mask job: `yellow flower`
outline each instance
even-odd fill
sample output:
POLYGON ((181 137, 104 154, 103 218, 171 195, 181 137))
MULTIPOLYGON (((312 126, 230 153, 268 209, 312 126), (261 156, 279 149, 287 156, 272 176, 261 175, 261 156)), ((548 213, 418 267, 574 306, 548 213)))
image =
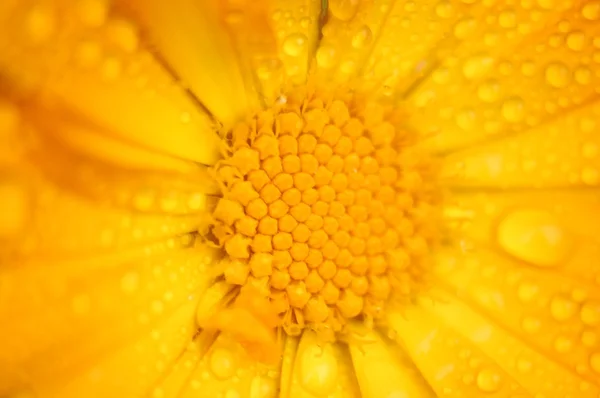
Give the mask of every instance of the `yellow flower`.
POLYGON ((600 0, 428 0, 2 0, 0 10, 0 397, 290 398, 561 397, 600 397, 600 105, 600 0))

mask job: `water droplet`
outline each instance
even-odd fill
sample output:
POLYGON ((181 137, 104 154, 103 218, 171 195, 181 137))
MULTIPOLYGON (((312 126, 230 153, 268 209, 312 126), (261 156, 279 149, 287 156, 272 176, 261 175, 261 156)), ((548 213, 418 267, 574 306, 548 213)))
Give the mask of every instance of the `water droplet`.
POLYGON ((492 370, 488 369, 484 369, 478 372, 476 384, 483 392, 494 392, 500 390, 502 380, 500 375, 496 372, 492 370))
POLYGON ((91 302, 89 295, 78 295, 73 298, 71 303, 72 311, 77 315, 84 315, 90 312, 91 302))
POLYGON ((584 49, 586 41, 586 37, 585 37, 584 33, 577 31, 579 32, 573 32, 568 35, 566 41, 567 45, 571 50, 576 51, 580 51, 584 49))
POLYGON ((111 41, 122 50, 128 53, 133 53, 138 48, 139 42, 138 33, 136 27, 129 21, 122 19, 113 19, 107 27, 107 33, 111 41))
POLYGON ((105 80, 110 81, 117 79, 120 75, 122 70, 122 65, 120 60, 114 57, 110 57, 105 60, 102 65, 101 70, 102 76, 105 80))
POLYGON ((239 392, 235 390, 231 389, 229 389, 224 393, 223 398, 241 398, 241 396, 239 392))
POLYGON ((273 58, 262 60, 256 69, 256 74, 259 79, 263 81, 266 81, 271 79, 279 73, 281 72, 283 64, 279 59, 273 58))
POLYGON ((477 92, 479 97, 482 101, 490 103, 494 102, 498 100, 500 96, 500 86, 498 81, 492 79, 486 81, 479 86, 477 92))
POLYGON ((88 26, 93 27, 97 27, 101 26, 105 23, 108 11, 108 5, 106 0, 79 0, 77 3, 77 13, 82 23, 88 26))
POLYGON ((307 38, 304 34, 300 33, 293 33, 286 37, 283 43, 283 50, 287 55, 295 57, 300 55, 306 50, 307 46, 307 38))
POLYGON ((355 34, 352 39, 352 46, 357 49, 363 48, 367 46, 371 43, 373 36, 371 30, 368 26, 364 25, 355 34))
POLYGON ((40 43, 50 39, 56 28, 56 19, 54 11, 51 8, 39 5, 32 8, 27 16, 26 24, 27 31, 31 40, 36 43, 40 43))
POLYGON ((31 199, 24 184, 16 181, 0 181, 0 203, 2 203, 2 211, 0 211, 0 239, 10 239, 18 237, 26 228, 30 212, 31 199))
POLYGON ((132 293, 136 291, 138 287, 139 283, 139 277, 137 273, 131 272, 126 274, 121 278, 121 288, 123 292, 128 293, 132 293))
POLYGON ((600 0, 593 0, 586 3, 582 8, 581 12, 583 17, 588 20, 593 21, 600 19, 600 0))
POLYGON ((537 0, 537 2, 540 8, 547 10, 553 9, 556 5, 556 0, 537 0))
POLYGON ((577 306, 574 302, 567 298, 562 296, 556 296, 551 300, 550 307, 550 312, 553 318, 558 321, 565 321, 571 318, 576 312, 577 306))
POLYGON ((515 12, 511 10, 505 10, 500 13, 498 21, 501 27, 506 29, 510 29, 515 27, 517 23, 517 20, 515 12))
POLYGON ((506 252, 520 259, 541 267, 553 267, 559 265, 569 254, 571 247, 571 241, 570 237, 557 218, 552 214, 542 210, 526 209, 512 211, 502 219, 497 228, 497 241, 501 248, 506 252))
POLYGON ((312 343, 308 343, 304 348, 303 352, 299 353, 299 369, 300 383, 307 391, 315 395, 324 397, 329 395, 335 388, 338 382, 338 363, 331 346, 325 346, 321 347, 312 343))
POLYGON ((581 174, 581 180, 584 184, 589 185, 598 185, 600 182, 600 171, 597 169, 590 167, 586 167, 582 169, 581 174))
POLYGON ((461 20, 455 25, 454 30, 454 35, 459 39, 464 39, 468 37, 473 34, 476 30, 477 24, 474 18, 469 17, 461 20))
POLYGON ((464 130, 469 130, 475 127, 477 119, 477 114, 471 109, 466 109, 456 114, 456 122, 459 127, 464 130))
POLYGON ((448 0, 445 0, 441 1, 436 5, 435 10, 436 14, 441 18, 445 19, 450 18, 455 15, 455 11, 451 3, 452 2, 446 1, 448 0))
POLYGON ((540 330, 541 323, 538 318, 529 317, 525 317, 522 321, 522 326, 523 330, 527 332, 532 334, 540 330))
POLYGON ((565 337, 561 336, 560 336, 555 339, 554 343, 554 347, 556 351, 563 354, 566 353, 572 349, 573 343, 571 340, 565 337))
POLYGON ((574 78, 577 83, 581 85, 587 85, 591 82, 592 78, 592 73, 590 69, 584 66, 580 66, 575 69, 574 74, 574 78))
POLYGON ((353 18, 357 14, 359 4, 359 0, 329 0, 329 10, 333 16, 343 21, 347 21, 353 18))
POLYGON ((516 363, 517 369, 519 371, 523 373, 525 373, 529 372, 532 368, 532 363, 528 360, 524 358, 519 358, 516 363))
POLYGON ((463 73, 466 78, 472 80, 480 78, 486 75, 492 68, 494 64, 494 60, 492 57, 485 55, 478 55, 470 58, 464 63, 463 68, 463 73))
POLYGON ((97 64, 101 58, 102 54, 102 50, 100 46, 97 42, 91 41, 84 41, 77 46, 75 50, 75 56, 78 64, 83 67, 89 67, 93 66, 97 64))
POLYGON ((594 301, 590 301, 585 303, 584 303, 581 309, 580 314, 581 321, 586 325, 591 326, 596 326, 600 325, 600 302, 594 301))
POLYGON ((337 62, 337 54, 336 49, 332 47, 327 45, 323 45, 317 50, 316 55, 316 59, 318 66, 325 68, 332 68, 337 62))
POLYGON ((501 111, 503 116, 506 121, 514 123, 521 121, 525 115, 524 104, 522 100, 518 97, 514 97, 507 100, 503 103, 501 111))
POLYGON ((250 390, 250 398, 259 398, 272 397, 276 396, 278 391, 275 379, 269 377, 265 377, 257 376, 252 379, 250 390))
POLYGON ((597 353, 593 353, 590 357, 590 366, 593 371, 600 374, 600 352, 595 352, 597 353))
POLYGON ((568 86, 571 80, 571 74, 567 67, 563 63, 556 62, 548 65, 545 72, 545 78, 549 85, 555 88, 563 88, 568 86))
POLYGON ((229 379, 234 375, 237 365, 234 356, 231 351, 226 349, 220 348, 215 348, 211 354, 210 353, 209 365, 212 372, 216 377, 222 380, 229 379))
POLYGON ((529 283, 523 283, 518 287, 517 294, 519 298, 519 299, 525 303, 529 302, 536 296, 539 291, 539 287, 537 285, 529 283))

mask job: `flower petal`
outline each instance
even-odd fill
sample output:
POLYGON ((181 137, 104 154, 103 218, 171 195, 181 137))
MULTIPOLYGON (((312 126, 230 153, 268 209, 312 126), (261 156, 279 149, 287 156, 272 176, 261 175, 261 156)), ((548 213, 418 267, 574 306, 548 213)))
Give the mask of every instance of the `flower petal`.
POLYGON ((260 398, 275 398, 277 394, 279 373, 279 365, 273 366, 264 365, 253 360, 248 355, 240 343, 227 334, 220 334, 210 347, 206 355, 202 355, 195 364, 192 372, 187 379, 183 388, 177 396, 183 398, 194 398, 200 396, 211 396, 237 397, 260 398))
POLYGON ((392 397, 397 398, 426 397, 435 397, 434 393, 429 388, 418 372, 399 348, 392 343, 386 342, 375 332, 364 327, 355 327, 356 341, 351 341, 349 345, 352 358, 362 397, 367 398, 392 397))
POLYGON ((115 136, 167 154, 204 163, 213 163, 218 157, 218 138, 208 117, 149 51, 139 34, 137 24, 113 12, 108 1, 81 1, 75 6, 69 0, 17 1, 11 0, 0 5, 0 23, 3 27, 3 34, 0 40, 0 61, 3 77, 18 95, 38 98, 67 107, 99 124, 115 136))
MULTIPOLYGON (((439 267, 436 273, 438 286, 445 286, 465 303, 518 341, 520 345, 527 346, 544 357, 545 361, 552 362, 561 367, 564 374, 558 380, 568 380, 568 389, 573 392, 584 382, 595 384, 596 395, 600 384, 600 368, 597 361, 600 350, 597 329, 600 319, 599 295, 597 287, 587 281, 570 277, 559 270, 543 270, 520 263, 487 250, 481 249, 468 254, 462 254, 450 251, 439 254, 439 267)), ((471 316, 465 313, 464 317, 471 316)))
MULTIPOLYGON (((174 333, 173 338, 182 343, 180 332, 183 326, 190 339, 193 314, 186 303, 192 301, 195 310, 195 297, 207 287, 212 279, 206 268, 213 261, 215 253, 202 248, 184 249, 176 245, 170 247, 164 241, 162 245, 146 246, 138 250, 94 258, 55 262, 46 259, 41 262, 27 261, 4 263, 1 278, 3 285, 0 296, 0 318, 12 320, 0 332, 3 347, 0 357, 1 373, 6 374, 12 368, 27 376, 25 380, 4 379, 0 389, 15 387, 14 383, 25 382, 38 389, 66 386, 66 382, 105 360, 111 369, 109 356, 127 344, 148 335, 164 320, 166 328, 174 333), (170 322, 171 313, 175 317, 170 322)), ((175 355, 175 351, 168 349, 164 354, 175 355)), ((122 355, 129 355, 126 348, 122 355)))
POLYGON ((447 213, 464 214, 469 218, 462 220, 450 221, 452 238, 455 242, 462 240, 465 248, 481 246, 490 249, 494 249, 520 262, 543 269, 558 270, 562 274, 585 280, 600 280, 600 247, 597 242, 600 233, 598 193, 593 191, 560 191, 542 190, 521 192, 461 193, 454 196, 456 208, 447 210, 447 213))
POLYGON ((279 58, 283 63, 286 74, 291 81, 298 84, 305 83, 310 65, 318 41, 322 0, 272 0, 270 14, 279 49, 279 58))
POLYGON ((165 321, 154 325, 135 341, 92 364, 90 368, 68 380, 65 385, 59 385, 52 393, 54 397, 77 398, 82 396, 102 398, 113 395, 130 396, 141 396, 165 373, 186 347, 194 334, 196 328, 192 318, 195 310, 195 302, 189 300, 178 309, 165 321))
POLYGON ((296 352, 284 351, 288 354, 284 358, 284 372, 282 376, 282 393, 281 398, 329 398, 356 397, 360 396, 354 375, 354 371, 348 354, 339 344, 320 342, 313 331, 305 331, 300 339, 296 352))
POLYGON ((403 314, 399 312, 391 312, 387 318, 391 328, 396 332, 399 340, 423 375, 437 395, 453 397, 466 396, 481 396, 506 397, 526 393, 522 387, 510 379, 509 375, 497 363, 478 348, 477 344, 467 340, 458 334, 451 328, 421 309, 413 308, 403 314))
POLYGON ((326 23, 322 29, 323 36, 319 44, 315 57, 317 69, 317 76, 321 84, 345 83, 356 76, 361 71, 374 44, 377 40, 382 26, 388 15, 393 1, 385 0, 379 2, 355 0, 348 1, 344 0, 330 0, 328 4, 328 13, 326 23))
POLYGON ((259 103, 255 82, 251 80, 251 65, 247 63, 257 61, 248 57, 259 57, 264 54, 253 53, 246 53, 252 44, 252 50, 264 50, 268 53, 274 50, 274 39, 265 15, 266 7, 263 2, 233 1, 220 1, 214 0, 199 2, 191 0, 176 0, 166 3, 160 0, 137 0, 122 2, 125 7, 131 7, 136 15, 142 20, 165 60, 205 106, 223 123, 230 124, 256 110, 259 103))
POLYGON ((515 136, 506 136, 450 155, 444 160, 442 173, 449 176, 448 184, 454 187, 498 187, 502 188, 523 187, 550 188, 548 187, 600 186, 600 137, 597 132, 600 125, 597 121, 600 116, 600 104, 594 103, 558 117, 551 122, 515 136))
MULTIPOLYGON (((551 360, 551 356, 545 355, 527 346, 522 340, 498 326, 449 295, 440 295, 445 303, 426 306, 430 311, 438 317, 438 322, 445 322, 465 339, 470 342, 496 362, 510 377, 531 394, 545 394, 549 396, 556 395, 558 390, 562 396, 575 396, 589 398, 596 397, 600 390, 597 383, 586 381, 584 376, 578 375, 570 369, 562 367, 551 360)), ((484 385, 487 380, 478 378, 477 382, 484 385)))
POLYGON ((520 132, 553 120, 556 116, 576 108, 597 96, 595 89, 599 78, 594 72, 593 60, 595 49, 593 42, 598 33, 598 24, 585 18, 583 11, 584 5, 580 2, 558 2, 552 7, 532 9, 524 3, 509 6, 495 2, 475 2, 473 14, 468 9, 461 18, 470 18, 474 26, 470 39, 461 41, 450 53, 444 45, 440 55, 432 55, 433 59, 440 57, 440 64, 412 89, 407 100, 407 111, 410 115, 412 126, 423 134, 436 134, 427 144, 434 150, 445 153, 486 141, 493 137, 520 132))

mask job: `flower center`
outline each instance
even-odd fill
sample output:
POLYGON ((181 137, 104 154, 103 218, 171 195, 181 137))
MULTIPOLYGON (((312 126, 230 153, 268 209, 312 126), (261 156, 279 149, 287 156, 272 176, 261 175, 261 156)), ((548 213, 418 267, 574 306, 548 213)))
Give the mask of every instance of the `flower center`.
POLYGON ((356 318, 371 323, 381 317, 387 304, 409 300, 422 281, 426 268, 426 255, 437 234, 436 210, 440 196, 435 185, 434 162, 417 149, 415 136, 401 126, 402 118, 398 110, 368 101, 352 93, 340 94, 315 93, 303 88, 291 92, 274 106, 223 132, 226 149, 223 159, 213 169, 224 194, 214 210, 213 239, 225 250, 224 277, 228 284, 257 286, 270 299, 287 333, 294 335, 306 327, 334 334, 343 332, 348 320, 356 318))

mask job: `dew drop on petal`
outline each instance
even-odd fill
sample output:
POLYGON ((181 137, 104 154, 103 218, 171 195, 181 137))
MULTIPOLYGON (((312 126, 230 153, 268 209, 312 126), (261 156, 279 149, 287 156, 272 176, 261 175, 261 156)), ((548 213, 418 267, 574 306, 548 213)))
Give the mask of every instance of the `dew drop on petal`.
POLYGON ((0 212, 0 239, 13 237, 21 232, 26 226, 29 211, 30 199, 24 186, 16 182, 7 181, 5 182, 0 182, 0 203, 2 203, 2 209, 0 212))
POLYGON ((222 380, 228 379, 233 376, 236 370, 236 364, 235 359, 231 351, 225 349, 219 348, 215 348, 211 354, 210 353, 209 365, 212 372, 216 377, 222 380))
POLYGON ((494 64, 494 60, 492 57, 485 55, 476 55, 466 60, 464 64, 462 69, 464 75, 467 79, 472 80, 480 78, 486 75, 492 68, 494 64))
POLYGON ((548 65, 545 72, 545 76, 547 83, 551 86, 555 88, 563 88, 568 86, 571 80, 571 74, 567 67, 563 63, 555 62, 548 65))
POLYGON ((487 392, 494 392, 500 390, 502 380, 500 375, 496 372, 492 370, 488 369, 484 369, 478 372, 476 380, 477 385, 482 391, 487 392))
POLYGON ((582 322, 586 325, 591 326, 596 326, 600 325, 600 302, 591 301, 583 304, 580 313, 580 318, 582 322))
POLYGON ((501 111, 503 116, 506 121, 515 123, 520 121, 524 118, 525 114, 524 105, 523 101, 519 97, 515 97, 507 100, 503 103, 501 111))
POLYGON ((600 374, 600 352, 596 352, 591 355, 589 360, 591 369, 595 372, 599 374, 600 374))
POLYGON ((359 4, 359 0, 329 0, 329 10, 333 16, 343 21, 347 21, 353 18, 357 14, 359 4))
POLYGON ((364 25, 356 32, 352 39, 352 46, 357 49, 363 48, 369 45, 373 38, 372 31, 368 26, 364 25))
POLYGON ((530 302, 533 300, 539 291, 539 287, 537 285, 529 283, 523 283, 518 286, 517 290, 517 294, 520 300, 525 303, 530 302))
POLYGON ((31 9, 27 17, 25 25, 30 39, 35 43, 40 43, 49 39, 55 31, 56 27, 56 20, 54 11, 50 8, 40 5, 31 9))
POLYGON ((585 5, 581 8, 581 13, 584 18, 591 21, 595 21, 599 19, 600 19, 600 0, 591 0, 593 1, 585 2, 585 5))
POLYGON ((316 59, 318 66, 325 68, 331 68, 336 65, 337 61, 337 54, 336 49, 332 47, 327 45, 323 45, 317 50, 316 55, 316 59))
POLYGON ((90 27, 97 27, 101 26, 105 23, 108 12, 108 2, 105 0, 79 0, 77 3, 77 13, 82 23, 90 27))
POLYGON ((574 316, 577 310, 577 305, 568 298, 558 295, 553 297, 550 303, 550 312, 553 318, 558 321, 565 321, 569 319, 574 316))
POLYGON ((326 348, 315 345, 311 345, 306 347, 300 358, 299 368, 300 382, 305 390, 317 396, 326 397, 334 389, 338 380, 338 365, 332 352, 326 348))
POLYGON ((482 83, 478 88, 477 92, 480 99, 485 102, 491 103, 499 99, 500 91, 500 87, 499 83, 495 80, 491 79, 482 83))
POLYGON ((307 44, 307 38, 304 34, 300 33, 293 33, 286 37, 283 43, 283 49, 286 55, 295 57, 301 55, 305 49, 307 44))
POLYGON ((553 267, 559 265, 569 254, 571 247, 571 237, 553 214, 542 210, 524 209, 513 211, 505 216, 500 222, 497 228, 497 242, 504 251, 513 256, 537 266, 544 267, 553 267))
POLYGON ((591 167, 586 167, 581 170, 581 180, 584 184, 589 185, 598 185, 600 182, 600 172, 598 169, 591 167))
POLYGON ((580 51, 584 49, 586 41, 586 37, 585 37, 584 33, 577 31, 579 32, 571 32, 567 37, 566 43, 567 43, 568 48, 574 51, 580 51))

